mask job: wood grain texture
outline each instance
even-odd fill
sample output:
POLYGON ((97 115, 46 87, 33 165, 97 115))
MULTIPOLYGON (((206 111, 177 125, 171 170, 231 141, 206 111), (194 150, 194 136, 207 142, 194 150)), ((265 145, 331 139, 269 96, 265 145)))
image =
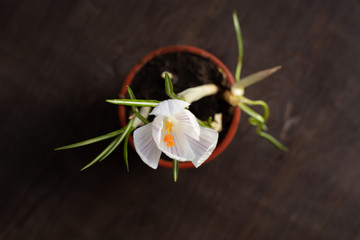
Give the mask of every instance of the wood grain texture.
POLYGON ((44 0, 0 1, 0 133, 2 158, 0 164, 0 239, 190 239, 360 239, 360 114, 358 100, 360 93, 360 32, 359 1, 262 0, 256 1, 208 1, 84 0, 66 1, 44 0), (103 100, 116 97, 127 73, 142 56, 159 47, 176 44, 187 44, 200 47, 216 55, 231 69, 235 70, 236 44, 231 15, 237 9, 244 37, 244 55, 243 75, 280 64, 284 68, 268 80, 248 89, 246 93, 250 98, 267 100, 271 109, 269 124, 270 132, 281 139, 291 150, 284 154, 257 136, 244 115, 234 140, 224 153, 214 161, 197 169, 180 171, 178 183, 173 184, 171 170, 165 169, 152 170, 144 165, 134 152, 130 153, 130 174, 126 173, 121 150, 116 151, 110 158, 84 172, 78 171, 104 147, 102 143, 82 149, 60 152, 52 151, 56 147, 109 132, 118 128, 117 109, 103 100))

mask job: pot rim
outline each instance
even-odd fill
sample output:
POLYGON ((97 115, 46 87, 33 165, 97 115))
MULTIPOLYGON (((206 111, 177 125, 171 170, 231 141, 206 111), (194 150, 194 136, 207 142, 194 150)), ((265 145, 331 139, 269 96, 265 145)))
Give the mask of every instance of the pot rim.
MULTIPOLYGON (((160 48, 150 53, 141 59, 131 70, 126 77, 121 89, 119 96, 120 98, 124 98, 127 92, 126 86, 130 85, 135 75, 145 64, 158 55, 175 52, 184 52, 191 53, 198 56, 209 59, 213 64, 219 67, 224 71, 228 81, 231 85, 235 83, 233 76, 224 63, 212 54, 202 49, 196 47, 185 45, 174 45, 160 48)), ((207 163, 213 159, 225 150, 232 140, 236 132, 240 119, 241 112, 238 106, 234 110, 233 117, 229 129, 222 141, 218 144, 213 152, 207 160, 203 164, 207 163)), ((124 126, 126 125, 126 117, 125 106, 119 105, 118 109, 118 113, 121 125, 124 126)), ((160 158, 159 162, 159 166, 166 168, 172 168, 172 162, 160 158)), ((191 168, 195 168, 191 161, 186 162, 179 162, 179 168, 182 169, 191 168)), ((129 137, 129 141, 132 147, 134 148, 133 138, 131 134, 129 137)))

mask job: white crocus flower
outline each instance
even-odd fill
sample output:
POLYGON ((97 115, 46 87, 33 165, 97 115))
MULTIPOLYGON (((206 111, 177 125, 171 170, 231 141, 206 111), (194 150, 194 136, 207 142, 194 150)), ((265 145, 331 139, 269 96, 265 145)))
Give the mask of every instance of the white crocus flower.
POLYGON ((212 153, 216 146, 218 138, 218 133, 212 129, 200 126, 195 116, 190 111, 186 109, 190 104, 181 100, 171 99, 159 103, 150 114, 155 116, 153 122, 139 128, 134 131, 134 143, 136 151, 144 162, 151 167, 156 169, 162 152, 172 159, 180 161, 191 161, 195 167, 199 167, 212 153))

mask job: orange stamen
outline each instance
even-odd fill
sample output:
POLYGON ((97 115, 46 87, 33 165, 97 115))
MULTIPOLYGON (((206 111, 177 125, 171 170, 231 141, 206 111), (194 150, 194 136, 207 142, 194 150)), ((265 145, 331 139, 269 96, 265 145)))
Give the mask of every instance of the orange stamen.
POLYGON ((171 147, 175 145, 173 137, 169 134, 166 134, 164 137, 163 141, 166 142, 166 146, 171 147))
POLYGON ((164 137, 163 141, 166 142, 166 146, 171 147, 175 145, 174 141, 173 136, 170 135, 170 131, 171 133, 172 131, 173 124, 169 121, 167 119, 166 124, 164 130, 168 132, 167 133, 164 137))

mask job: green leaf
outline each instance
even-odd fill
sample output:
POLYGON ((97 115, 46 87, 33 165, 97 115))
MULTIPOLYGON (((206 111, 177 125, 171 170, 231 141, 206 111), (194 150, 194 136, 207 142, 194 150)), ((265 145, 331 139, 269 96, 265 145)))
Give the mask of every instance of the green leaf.
POLYGON ((72 144, 57 148, 54 150, 62 150, 74 148, 83 146, 87 145, 101 141, 111 138, 112 138, 124 132, 124 128, 117 130, 110 133, 108 133, 104 135, 83 141, 76 143, 72 144))
MULTIPOLYGON (((146 124, 150 123, 145 117, 141 115, 137 108, 137 107, 132 106, 132 108, 133 114, 146 124)), ((129 96, 132 100, 136 99, 136 98, 132 90, 128 85, 127 88, 127 89, 129 96)))
POLYGON ((132 129, 133 119, 129 121, 129 122, 125 128, 123 133, 113 140, 97 157, 92 161, 80 170, 82 171, 86 169, 94 164, 99 161, 101 161, 111 154, 119 145, 121 142, 129 132, 132 129))
MULTIPOLYGON (((136 98, 132 90, 128 85, 127 87, 127 91, 130 98, 131 99, 133 100, 136 99, 136 98)), ((132 111, 135 112, 137 111, 137 108, 134 106, 132 106, 132 111)))
POLYGON ((234 11, 233 14, 233 21, 236 35, 238 48, 238 58, 235 75, 235 79, 237 82, 240 81, 240 77, 242 65, 243 55, 243 43, 241 30, 237 15, 236 11, 234 11))
POLYGON ((210 126, 209 122, 205 121, 200 121, 202 120, 197 119, 197 123, 198 122, 200 126, 210 128, 212 129, 211 124, 210 126))
POLYGON ((130 132, 125 136, 124 145, 124 152, 123 150, 125 164, 126 166, 127 172, 129 172, 128 156, 128 140, 130 133, 130 132))
POLYGON ((136 117, 137 117, 146 124, 150 123, 150 121, 148 120, 137 111, 134 112, 134 113, 136 117))
POLYGON ((246 113, 251 116, 249 119, 249 123, 252 125, 257 127, 257 134, 264 138, 270 142, 275 146, 284 151, 288 151, 288 148, 283 145, 277 140, 269 134, 265 132, 267 129, 265 122, 269 114, 269 112, 268 107, 266 103, 262 101, 254 101, 247 99, 249 101, 246 101, 239 103, 240 108, 246 113), (263 117, 247 106, 246 106, 244 102, 249 103, 247 104, 251 103, 253 105, 260 105, 264 107, 264 117, 263 117))
POLYGON ((98 161, 101 162, 103 160, 113 152, 118 146, 126 136, 128 134, 130 134, 133 129, 132 125, 134 120, 133 118, 132 120, 130 120, 123 134, 119 136, 121 136, 121 137, 118 143, 115 144, 108 153, 107 153, 98 161))
POLYGON ((182 99, 178 97, 173 91, 173 86, 172 81, 169 74, 166 71, 165 73, 165 90, 166 94, 170 97, 168 98, 175 99, 182 99))
POLYGON ((110 151, 112 152, 113 146, 119 143, 120 140, 122 135, 120 135, 112 141, 99 155, 88 164, 81 169, 81 171, 82 171, 88 168, 97 162, 101 159, 110 151))
POLYGON ((131 86, 127 86, 127 91, 130 98, 131 99, 136 99, 136 98, 131 88, 129 87, 131 86))
POLYGON ((245 103, 250 105, 253 106, 262 106, 264 110, 264 117, 263 115, 264 122, 266 122, 269 116, 269 108, 267 103, 261 100, 258 100, 254 101, 244 97, 241 99, 243 99, 245 103))
POLYGON ((260 136, 264 138, 270 142, 275 146, 283 151, 288 151, 288 148, 280 143, 280 142, 273 137, 269 134, 265 132, 261 131, 260 127, 258 127, 257 132, 260 136))
POLYGON ((174 159, 173 158, 173 162, 172 166, 173 164, 172 170, 173 168, 173 174, 174 182, 177 182, 179 171, 179 161, 174 159))
POLYGON ((259 121, 257 119, 250 117, 248 120, 250 124, 257 127, 259 125, 259 121))
POLYGON ((247 114, 253 118, 260 123, 265 123, 264 118, 259 114, 254 111, 254 110, 247 106, 242 102, 240 102, 239 105, 240 108, 247 114))
POLYGON ((149 107, 153 107, 157 106, 160 101, 154 100, 150 100, 126 99, 110 99, 105 101, 113 104, 131 106, 140 107, 144 107, 148 106, 149 107))

